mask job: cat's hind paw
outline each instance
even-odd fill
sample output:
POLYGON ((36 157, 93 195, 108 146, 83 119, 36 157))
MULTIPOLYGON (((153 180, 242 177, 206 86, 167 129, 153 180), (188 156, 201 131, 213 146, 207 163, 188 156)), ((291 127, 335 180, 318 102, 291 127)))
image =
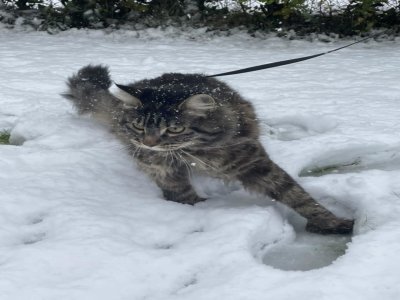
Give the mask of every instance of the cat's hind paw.
POLYGON ((352 234, 354 225, 354 220, 335 218, 337 219, 323 220, 325 219, 317 220, 310 220, 307 222, 306 229, 308 232, 322 234, 352 234))

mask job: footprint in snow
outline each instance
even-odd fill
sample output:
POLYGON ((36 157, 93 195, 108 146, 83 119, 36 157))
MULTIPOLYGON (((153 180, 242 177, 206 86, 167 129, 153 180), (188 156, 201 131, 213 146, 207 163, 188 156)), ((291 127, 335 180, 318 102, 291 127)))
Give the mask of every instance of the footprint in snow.
POLYGON ((32 216, 33 217, 28 217, 26 224, 26 231, 23 236, 21 240, 22 244, 26 245, 30 245, 35 244, 45 239, 46 237, 46 232, 44 227, 43 229, 43 224, 45 220, 45 214, 40 213, 32 216))
MULTIPOLYGON (((330 235, 324 236, 308 233, 297 229, 296 238, 290 242, 282 242, 269 246, 262 259, 264 263, 278 269, 285 270, 298 270, 303 271, 321 268, 330 265, 339 257, 345 254, 347 248, 347 244, 351 242, 351 236, 330 235)), ((329 174, 340 174, 354 172, 360 172, 368 170, 385 170, 387 171, 400 169, 400 148, 388 148, 381 146, 373 147, 353 147, 336 151, 333 151, 323 155, 301 171, 299 176, 321 176, 329 174)))
POLYGON ((262 259, 263 263, 278 269, 288 271, 305 271, 322 268, 330 265, 341 256, 345 254, 347 248, 347 244, 352 241, 350 236, 330 235, 321 235, 304 232, 298 232, 294 240, 290 242, 275 245, 266 251, 262 259))
MULTIPOLYGON (((306 232, 305 227, 306 221, 298 215, 292 212, 286 210, 285 214, 292 229, 283 231, 280 239, 268 244, 257 246, 258 252, 255 253, 255 256, 261 258, 262 263, 271 267, 285 271, 306 271, 328 267, 334 263, 339 258, 345 254, 348 247, 352 240, 352 235, 324 235, 306 232)), ((343 217, 351 218, 347 210, 343 213, 339 214, 343 217)), ((335 214, 341 210, 340 204, 336 203, 335 214)))
POLYGON ((284 141, 296 140, 304 138, 310 136, 322 134, 331 130, 337 127, 337 122, 329 117, 313 115, 294 115, 273 119, 269 119, 262 122, 266 128, 266 134, 273 138, 284 141))
POLYGON ((42 232, 38 232, 25 237, 24 239, 23 237, 22 243, 25 245, 30 245, 35 244, 41 241, 46 237, 46 233, 42 232))

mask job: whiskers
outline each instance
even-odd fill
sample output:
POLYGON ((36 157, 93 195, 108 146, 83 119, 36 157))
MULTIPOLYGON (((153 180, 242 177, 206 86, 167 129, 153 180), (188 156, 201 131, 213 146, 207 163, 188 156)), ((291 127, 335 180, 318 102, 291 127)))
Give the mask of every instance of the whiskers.
POLYGON ((138 157, 140 155, 141 151, 143 148, 139 145, 135 145, 136 147, 137 148, 133 151, 132 156, 134 157, 138 157))
POLYGON ((138 157, 141 153, 141 152, 144 148, 143 145, 135 140, 131 139, 131 141, 130 139, 131 145, 126 145, 126 148, 130 150, 132 156, 134 157, 138 157), (133 150, 132 152, 132 148, 134 148, 133 150), (133 145, 134 147, 130 146, 133 145))
POLYGON ((172 151, 176 151, 181 149, 186 148, 194 144, 192 142, 188 142, 177 144, 158 145, 154 146, 151 147, 143 144, 135 140, 131 139, 131 143, 137 147, 142 147, 140 148, 145 149, 156 152, 165 152, 168 156, 168 152, 172 151))
MULTIPOLYGON (((184 143, 150 147, 142 144, 140 142, 133 140, 130 141, 135 145, 136 149, 135 153, 139 153, 143 149, 152 151, 154 154, 158 154, 159 156, 164 158, 164 163, 170 167, 181 164, 185 166, 185 167, 190 175, 194 166, 199 165, 198 169, 209 170, 214 173, 223 175, 221 171, 215 167, 210 163, 199 157, 190 153, 187 149, 195 144, 192 140, 184 143)), ((223 147, 205 147, 205 149, 217 149, 223 147)))
MULTIPOLYGON (((131 138, 128 143, 119 147, 123 150, 128 150, 133 157, 140 159, 140 157, 148 157, 150 161, 154 160, 160 162, 167 167, 172 168, 180 166, 184 166, 189 174, 191 175, 194 169, 198 169, 206 171, 208 170, 212 173, 216 174, 223 175, 223 172, 215 166, 209 159, 205 159, 204 156, 200 157, 191 153, 194 148, 199 148, 199 144, 194 141, 187 141, 182 143, 163 145, 157 145, 153 147, 146 146, 139 141, 131 138)), ((231 146, 233 145, 209 146, 205 145, 202 149, 206 150, 219 149, 231 146)))
POLYGON ((192 163, 185 158, 180 152, 184 152, 183 153, 185 152, 181 149, 180 151, 174 153, 179 157, 181 163, 183 163, 183 164, 186 168, 189 175, 192 175, 192 163))
POLYGON ((185 155, 189 157, 194 163, 202 165, 203 169, 207 169, 211 170, 216 173, 221 173, 220 170, 219 170, 207 162, 206 162, 198 157, 182 149, 180 151, 185 155))
POLYGON ((164 164, 172 168, 176 166, 182 165, 186 168, 188 175, 191 176, 192 174, 192 167, 190 163, 179 151, 169 150, 170 151, 166 151, 166 155, 164 157, 164 164))
POLYGON ((180 143, 181 144, 172 145, 158 146, 150 147, 143 144, 138 141, 131 139, 130 141, 135 148, 133 155, 135 157, 139 156, 142 151, 147 151, 147 153, 151 153, 157 156, 163 160, 165 165, 169 167, 173 167, 176 165, 184 165, 187 170, 188 174, 192 174, 192 162, 187 159, 183 154, 183 148, 187 147, 193 144, 192 142, 180 143))

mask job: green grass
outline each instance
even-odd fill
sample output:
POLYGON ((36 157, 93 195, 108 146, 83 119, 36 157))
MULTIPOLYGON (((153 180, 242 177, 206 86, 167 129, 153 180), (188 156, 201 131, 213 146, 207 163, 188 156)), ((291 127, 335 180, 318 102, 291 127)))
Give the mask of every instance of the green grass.
POLYGON ((302 177, 307 177, 309 176, 318 177, 329 174, 338 173, 345 171, 348 171, 360 165, 361 163, 361 159, 357 158, 355 161, 348 163, 343 164, 329 165, 308 169, 304 169, 300 172, 299 176, 302 177))
POLYGON ((0 145, 9 145, 10 143, 10 133, 6 131, 0 131, 0 145))

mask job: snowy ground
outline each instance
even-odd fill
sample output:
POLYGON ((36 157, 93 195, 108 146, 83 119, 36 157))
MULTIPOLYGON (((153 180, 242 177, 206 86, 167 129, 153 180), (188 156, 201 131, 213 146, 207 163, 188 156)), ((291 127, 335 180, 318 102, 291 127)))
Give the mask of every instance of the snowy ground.
POLYGON ((400 85, 400 40, 363 43, 323 57, 295 65, 223 78, 255 104, 263 127, 262 141, 273 159, 289 172, 317 199, 342 216, 355 217, 357 221, 354 235, 351 239, 303 234, 301 220, 285 209, 256 195, 249 195, 236 185, 225 187, 221 183, 203 177, 196 181, 197 188, 210 199, 195 207, 164 201, 158 188, 139 172, 122 147, 105 128, 75 114, 70 104, 58 95, 64 91, 65 78, 87 63, 109 64, 115 82, 125 83, 171 71, 212 73, 326 51, 350 41, 328 43, 282 40, 277 38, 257 39, 239 34, 228 37, 211 38, 196 32, 178 37, 172 32, 148 31, 140 36, 126 32, 109 34, 71 31, 52 36, 42 33, 11 32, 3 30, 0 35, 0 130, 11 130, 12 145, 0 145, 0 300, 111 300, 157 300, 188 299, 192 300, 329 299, 400 300, 400 85), (313 174, 315 168, 325 169, 325 173, 313 174), (345 250, 348 241, 346 253, 322 269, 345 250))

